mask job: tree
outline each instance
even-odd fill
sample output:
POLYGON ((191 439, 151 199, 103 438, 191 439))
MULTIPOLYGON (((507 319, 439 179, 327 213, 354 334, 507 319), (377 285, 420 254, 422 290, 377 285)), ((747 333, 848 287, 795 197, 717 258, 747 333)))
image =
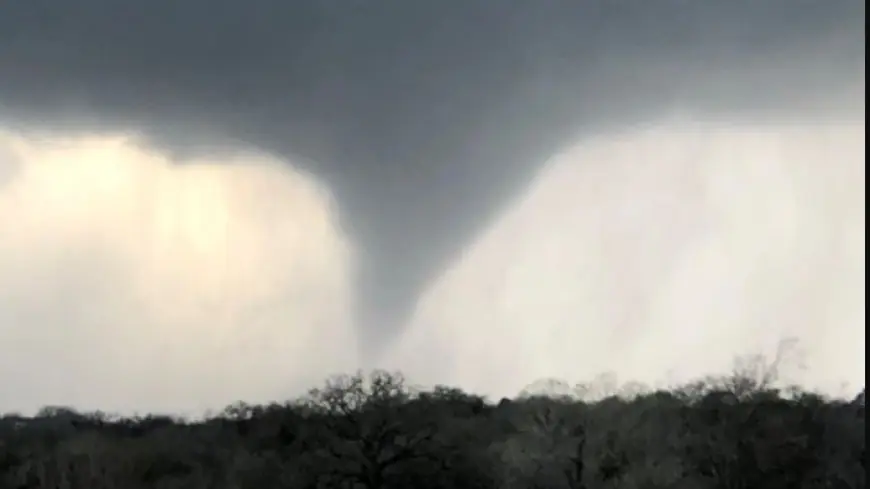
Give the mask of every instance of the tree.
POLYGON ((401 466, 420 459, 438 460, 431 452, 437 428, 417 410, 409 409, 412 396, 401 375, 376 370, 367 378, 360 372, 352 376, 340 376, 329 380, 325 388, 311 390, 305 404, 314 414, 308 419, 320 427, 314 438, 322 448, 317 453, 316 470, 322 479, 341 484, 349 480, 371 489, 387 487, 391 478, 401 471, 401 466))

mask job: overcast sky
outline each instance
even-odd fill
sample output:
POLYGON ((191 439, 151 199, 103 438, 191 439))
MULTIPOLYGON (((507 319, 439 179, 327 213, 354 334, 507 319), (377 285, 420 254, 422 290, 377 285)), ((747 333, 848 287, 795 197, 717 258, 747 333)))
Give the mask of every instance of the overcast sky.
POLYGON ((350 247, 337 230, 327 193, 310 180, 299 176, 285 163, 257 155, 178 164, 118 136, 35 141, 0 132, 4 168, 16 168, 0 189, 0 346, 0 378, 4 408, 62 404, 108 409, 192 410, 223 406, 235 399, 268 400, 298 392, 318 383, 328 373, 358 368, 351 318, 350 247))
POLYGON ((601 373, 614 373, 620 382, 639 381, 653 386, 677 383, 708 373, 728 373, 737 357, 761 352, 772 360, 780 341, 800 340, 783 365, 783 379, 830 393, 854 395, 864 383, 865 294, 865 141, 863 120, 742 125, 672 120, 585 142, 555 157, 522 200, 510 208, 425 294, 392 363, 423 383, 458 383, 495 396, 515 393, 536 379, 554 377, 573 382, 590 381, 601 373))
POLYGON ((768 349, 785 334, 802 338, 808 369, 799 380, 831 390, 841 381, 864 383, 864 2, 858 0, 738 2, 535 2, 512 4, 483 0, 459 2, 180 2, 0 1, 0 393, 0 411, 60 403, 109 410, 197 410, 243 398, 256 402, 299 392, 331 373, 378 365, 400 368, 418 381, 455 383, 497 396, 510 394, 538 377, 555 376, 577 381, 607 370, 649 382, 724 368, 736 354, 768 349))

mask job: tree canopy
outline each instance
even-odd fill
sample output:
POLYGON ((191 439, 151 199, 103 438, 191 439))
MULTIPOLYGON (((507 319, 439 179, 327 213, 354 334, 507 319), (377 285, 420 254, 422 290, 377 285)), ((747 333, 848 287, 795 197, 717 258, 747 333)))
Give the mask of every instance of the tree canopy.
POLYGON ((493 489, 497 488, 538 489, 659 488, 720 489, 862 488, 866 486, 864 390, 852 400, 832 399, 796 388, 778 389, 772 385, 776 362, 764 369, 745 368, 728 377, 713 378, 665 390, 608 387, 602 394, 589 385, 572 386, 549 378, 514 398, 495 401, 451 387, 415 388, 398 373, 378 371, 333 377, 304 396, 287 402, 256 406, 237 402, 215 415, 196 421, 157 415, 129 418, 48 406, 33 417, 7 415, 0 419, 0 489, 143 489, 147 488, 286 489, 493 489))

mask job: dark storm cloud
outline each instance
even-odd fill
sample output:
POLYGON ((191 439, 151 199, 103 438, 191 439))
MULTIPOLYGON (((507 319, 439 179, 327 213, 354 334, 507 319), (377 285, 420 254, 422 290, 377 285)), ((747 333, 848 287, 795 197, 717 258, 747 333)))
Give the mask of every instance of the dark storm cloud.
POLYGON ((423 284, 530 178, 545 159, 583 134, 648 121, 669 110, 758 118, 773 113, 847 109, 854 99, 840 94, 864 83, 864 2, 859 0, 534 1, 458 0, 443 1, 279 0, 0 0, 0 119, 69 130, 136 129, 170 150, 213 151, 216 145, 254 145, 302 163, 330 185, 340 203, 343 220, 364 253, 365 268, 359 285, 367 327, 373 336, 402 321, 423 284))

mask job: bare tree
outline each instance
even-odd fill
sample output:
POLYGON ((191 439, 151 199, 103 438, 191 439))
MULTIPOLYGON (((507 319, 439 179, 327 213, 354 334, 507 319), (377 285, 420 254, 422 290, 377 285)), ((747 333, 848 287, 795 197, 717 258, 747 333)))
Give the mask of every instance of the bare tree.
POLYGON ((400 465, 422 458, 432 458, 426 445, 433 441, 436 432, 434 424, 413 415, 418 414, 405 410, 412 395, 401 375, 382 371, 376 371, 367 377, 360 372, 351 376, 341 376, 330 379, 324 388, 311 390, 305 404, 313 411, 311 420, 321 427, 315 437, 324 448, 317 454, 319 459, 316 469, 324 480, 340 483, 351 481, 369 489, 385 487, 391 474, 395 474, 400 465))

